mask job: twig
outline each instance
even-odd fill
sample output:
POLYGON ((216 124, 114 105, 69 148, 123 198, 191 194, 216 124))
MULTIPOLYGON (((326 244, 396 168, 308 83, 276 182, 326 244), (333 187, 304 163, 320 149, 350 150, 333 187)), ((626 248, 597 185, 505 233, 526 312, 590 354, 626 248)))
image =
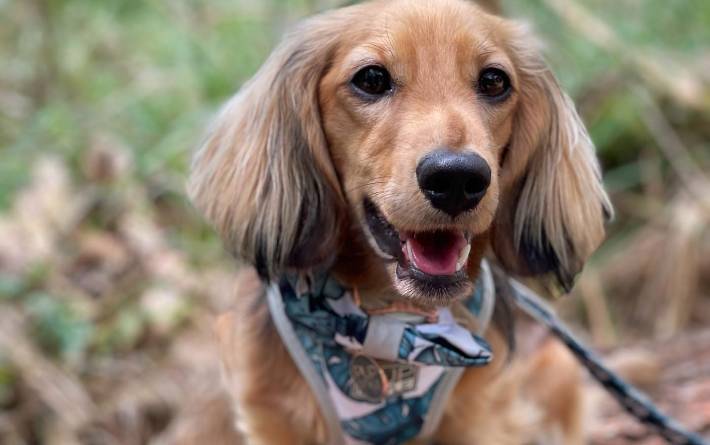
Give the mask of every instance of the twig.
POLYGON ((617 339, 613 323, 610 316, 610 313, 602 283, 598 273, 591 268, 587 270, 579 284, 579 290, 582 295, 583 300, 586 310, 591 333, 594 340, 594 344, 600 347, 607 347, 617 344, 617 339))
POLYGON ((574 0, 543 0, 544 4, 550 9, 571 28, 599 47, 617 56, 619 60, 626 62, 639 76, 655 89, 670 96, 674 101, 691 108, 702 111, 708 111, 710 107, 703 99, 703 87, 701 81, 676 69, 668 72, 666 65, 650 57, 637 48, 632 48, 625 44, 612 28, 574 0))
MULTIPOLYGON (((543 0, 544 4, 569 26, 595 45, 613 54, 628 65, 654 89, 669 96, 678 103, 701 111, 709 111, 708 104, 703 101, 703 88, 701 82, 690 76, 684 76, 675 69, 670 77, 665 67, 656 60, 649 57, 637 48, 631 48, 622 41, 612 28, 574 0, 543 0)), ((637 87, 636 91, 647 106, 641 116, 649 131, 683 183, 705 208, 710 208, 710 202, 707 195, 709 181, 702 171, 693 164, 688 150, 666 119, 659 107, 645 89, 637 87)))
POLYGON ((689 150, 664 115, 660 107, 647 91, 639 86, 634 89, 645 105, 641 115, 642 120, 664 156, 676 172, 680 180, 692 195, 707 208, 710 208, 710 202, 707 192, 710 188, 710 181, 706 175, 692 160, 689 150))

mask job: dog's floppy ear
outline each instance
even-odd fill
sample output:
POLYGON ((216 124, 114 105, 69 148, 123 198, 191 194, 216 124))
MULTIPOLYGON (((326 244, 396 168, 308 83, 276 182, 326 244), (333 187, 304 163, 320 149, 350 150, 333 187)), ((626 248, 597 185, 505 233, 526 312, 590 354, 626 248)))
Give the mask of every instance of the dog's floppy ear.
POLYGON ((337 45, 342 16, 348 12, 343 10, 319 16, 304 22, 281 43, 254 77, 223 108, 194 159, 188 188, 191 199, 218 231, 230 252, 255 266, 263 277, 275 277, 287 268, 308 268, 330 261, 336 250, 344 209, 338 178, 332 164, 321 125, 318 103, 318 84, 337 45))
POLYGON ((513 126, 512 138, 502 161, 501 176, 502 189, 501 206, 493 232, 493 248, 498 258, 510 272, 523 275, 553 275, 564 290, 569 291, 587 259, 598 246, 604 236, 604 223, 612 214, 611 205, 601 182, 601 173, 592 142, 571 100, 561 89, 526 30, 518 24, 508 28, 508 49, 517 69, 519 102, 513 126))

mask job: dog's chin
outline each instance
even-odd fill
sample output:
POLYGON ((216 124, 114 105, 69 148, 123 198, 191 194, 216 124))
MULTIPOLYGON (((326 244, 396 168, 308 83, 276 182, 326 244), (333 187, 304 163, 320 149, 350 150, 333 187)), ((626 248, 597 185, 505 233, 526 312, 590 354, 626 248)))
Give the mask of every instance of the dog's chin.
POLYGON ((372 201, 365 199, 363 203, 364 211, 363 229, 371 246, 384 261, 397 292, 418 305, 442 307, 450 305, 453 301, 467 297, 473 290, 473 284, 466 272, 471 246, 471 235, 462 229, 448 227, 422 231, 401 231, 391 224, 372 201))

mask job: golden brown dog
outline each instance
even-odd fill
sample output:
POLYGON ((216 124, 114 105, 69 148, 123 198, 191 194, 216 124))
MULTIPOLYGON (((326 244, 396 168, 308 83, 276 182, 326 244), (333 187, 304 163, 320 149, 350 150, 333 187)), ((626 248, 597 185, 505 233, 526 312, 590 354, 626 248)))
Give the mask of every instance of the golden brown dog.
MULTIPOLYGON (((520 24, 488 14, 464 0, 380 0, 343 8, 307 20, 285 39, 250 82, 225 106, 196 157, 190 185, 191 198, 220 233, 228 249, 254 267, 243 272, 234 310, 220 319, 218 327, 229 390, 235 402, 237 424, 249 444, 324 444, 328 438, 315 400, 284 347, 270 319, 260 279, 270 280, 287 271, 327 266, 340 281, 359 290, 363 308, 378 308, 404 300, 420 307, 451 306, 470 293, 484 255, 508 274, 534 276, 556 282, 566 289, 604 236, 604 220, 611 212, 591 142, 569 98, 564 94, 536 48, 535 40, 520 24)), ((485 333, 497 357, 490 366, 467 370, 449 401, 434 441, 438 444, 521 444, 545 440, 568 444, 582 443, 578 367, 559 344, 550 341, 530 359, 510 358, 504 328, 495 322, 485 333)))

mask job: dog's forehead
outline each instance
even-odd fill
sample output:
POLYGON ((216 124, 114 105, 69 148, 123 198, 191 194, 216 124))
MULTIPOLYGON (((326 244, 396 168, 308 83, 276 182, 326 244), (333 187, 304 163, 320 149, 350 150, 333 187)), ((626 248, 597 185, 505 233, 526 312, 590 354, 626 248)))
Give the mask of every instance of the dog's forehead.
POLYGON ((458 0, 437 0, 420 2, 405 0, 391 2, 381 15, 380 20, 373 22, 374 28, 383 27, 392 45, 407 45, 411 48, 440 47, 457 43, 473 44, 482 42, 489 38, 493 27, 491 21, 495 19, 472 4, 458 0))
POLYGON ((502 49, 501 38, 496 32, 500 19, 486 13, 471 3, 458 0, 397 0, 387 3, 375 2, 366 15, 367 19, 360 29, 356 38, 352 39, 345 58, 347 67, 355 68, 371 62, 383 63, 397 74, 404 75, 409 72, 424 73, 427 67, 438 70, 448 67, 453 69, 491 62, 506 66, 510 63, 502 49))

